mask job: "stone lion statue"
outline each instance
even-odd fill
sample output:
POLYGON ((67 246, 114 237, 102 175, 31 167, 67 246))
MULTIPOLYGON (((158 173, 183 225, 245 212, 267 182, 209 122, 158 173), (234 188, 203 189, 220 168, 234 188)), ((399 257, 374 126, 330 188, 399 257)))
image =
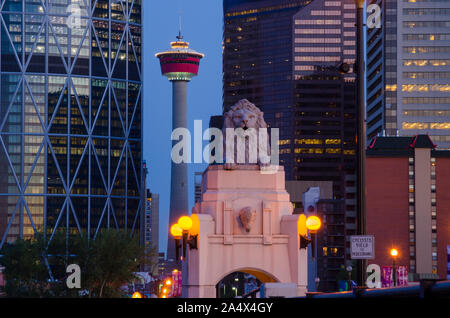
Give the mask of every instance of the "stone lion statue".
POLYGON ((225 169, 230 170, 236 168, 236 164, 257 164, 261 167, 270 165, 270 144, 268 130, 266 135, 267 141, 259 142, 259 129, 263 128, 267 130, 268 126, 264 120, 264 113, 257 107, 246 99, 242 99, 232 106, 230 110, 224 114, 223 135, 224 149, 223 154, 225 158, 225 169), (227 156, 227 147, 234 147, 233 158, 232 163, 227 156), (230 138, 227 142, 227 131, 230 132, 230 128, 234 129, 234 133, 238 138, 230 138), (242 149, 243 142, 239 145, 238 137, 245 138, 245 148, 242 149), (264 161, 260 160, 262 155, 269 156, 264 161), (246 138, 244 136, 251 136, 255 139, 246 138), (245 152, 243 163, 241 158, 245 152), (241 152, 241 157, 238 157, 238 152, 241 152), (254 160, 256 151, 256 161, 254 160))
POLYGON ((251 207, 244 207, 239 213, 239 218, 243 226, 247 233, 250 232, 251 229, 256 219, 256 212, 254 209, 253 211, 251 207))

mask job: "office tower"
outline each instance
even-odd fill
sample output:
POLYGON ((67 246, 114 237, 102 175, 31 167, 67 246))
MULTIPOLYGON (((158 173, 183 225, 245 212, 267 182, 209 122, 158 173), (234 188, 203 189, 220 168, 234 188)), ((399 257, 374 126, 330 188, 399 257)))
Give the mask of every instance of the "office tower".
POLYGON ((448 190, 450 186, 450 150, 437 150, 435 145, 426 134, 409 137, 375 137, 372 141, 367 150, 367 233, 375 235, 375 258, 369 262, 383 266, 392 266, 392 259, 388 251, 394 247, 399 251, 396 264, 408 267, 409 279, 415 281, 433 274, 438 275, 440 279, 447 279, 448 261, 448 256, 447 252, 450 240, 449 222, 450 218, 450 199, 448 190))
POLYGON ((285 154, 287 163, 285 165, 291 173, 290 177, 295 180, 333 181, 333 198, 346 201, 344 210, 346 243, 338 246, 338 255, 348 255, 349 236, 356 234, 356 190, 354 184, 356 180, 356 145, 355 141, 357 112, 356 105, 356 75, 353 71, 356 55, 356 35, 355 30, 356 8, 353 0, 335 1, 316 0, 295 14, 293 30, 294 44, 293 70, 294 90, 293 111, 291 117, 294 123, 291 138, 280 140, 280 152, 285 154))
POLYGON ((238 99, 247 98, 261 108, 270 127, 280 129, 280 164, 285 166, 286 180, 317 181, 333 181, 333 199, 337 201, 333 213, 339 213, 345 224, 345 241, 336 245, 338 255, 343 255, 349 264, 349 236, 356 234, 357 227, 356 200, 356 170, 357 166, 356 149, 357 108, 356 99, 356 75, 353 70, 356 57, 356 8, 354 0, 336 1, 315 0, 311 1, 224 1, 224 65, 223 110, 227 111, 238 99))
POLYGON ((142 142, 141 121, 142 117, 141 48, 141 1, 26 1, 4 1, 0 11, 2 22, 0 36, 1 49, 0 158, 0 246, 19 237, 27 238, 40 229, 50 233, 56 229, 61 229, 71 234, 83 233, 93 240, 100 228, 120 228, 138 234, 140 227, 140 211, 143 207, 142 198, 142 142))
POLYGON ((428 134, 433 141, 441 149, 450 149, 450 110, 449 106, 450 102, 450 48, 448 44, 450 39, 450 2, 439 0, 430 1, 420 0, 386 1, 369 1, 369 4, 378 4, 381 9, 381 28, 367 28, 367 135, 369 139, 377 135, 396 136, 413 136, 417 134, 428 134))
MULTIPOLYGON (((204 55, 189 48, 189 43, 184 41, 180 31, 176 41, 171 43, 171 48, 164 52, 157 53, 156 56, 160 61, 162 75, 166 76, 172 83, 173 94, 172 95, 173 106, 172 117, 172 129, 187 127, 186 117, 187 109, 187 84, 192 78, 198 74, 200 61, 204 55)), ((178 219, 183 215, 189 214, 188 205, 187 165, 185 161, 179 162, 175 162, 172 157, 171 170, 171 183, 170 202, 169 227, 177 222, 178 219)), ((170 232, 168 236, 167 259, 176 260, 175 242, 170 232)), ((174 146, 179 140, 173 140, 174 146)))
MULTIPOLYGON (((145 220, 144 221, 144 243, 147 248, 154 249, 155 255, 153 259, 154 264, 158 264, 158 258, 157 254, 159 249, 159 194, 150 192, 148 188, 146 191, 145 220)), ((152 271, 152 275, 156 277, 158 274, 157 266, 155 266, 152 271)), ((145 271, 150 271, 150 268, 146 268, 145 271)))
POLYGON ((280 127, 280 139, 286 139, 291 135, 292 125, 290 118, 293 101, 292 86, 292 40, 293 16, 298 10, 312 1, 272 0, 255 1, 249 0, 224 0, 223 5, 224 9, 223 64, 223 112, 227 111, 240 99, 245 98, 252 102, 264 112, 265 121, 273 127, 280 127))

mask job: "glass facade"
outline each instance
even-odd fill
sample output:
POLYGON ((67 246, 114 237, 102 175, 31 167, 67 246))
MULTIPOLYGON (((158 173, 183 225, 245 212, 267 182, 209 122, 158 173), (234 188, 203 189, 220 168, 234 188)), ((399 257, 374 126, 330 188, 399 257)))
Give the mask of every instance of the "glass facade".
MULTIPOLYGON (((280 136, 279 144, 280 164, 284 166, 287 180, 314 181, 333 181, 333 211, 342 228, 337 239, 331 237, 337 234, 325 232, 319 239, 321 245, 335 252, 328 255, 330 262, 344 264, 349 252, 349 235, 356 234, 356 146, 355 142, 357 118, 356 109, 356 77, 353 71, 356 55, 356 10, 354 0, 336 1, 315 0, 305 1, 230 1, 224 1, 223 110, 226 111, 239 100, 245 97, 263 110, 265 119, 270 127, 279 128, 280 136), (343 62, 348 66, 347 72, 342 71, 343 62)), ((320 268, 320 278, 327 289, 336 282, 336 267, 329 270, 320 268)))
MULTIPOLYGON (((240 99, 245 98, 252 102, 263 111, 266 122, 272 127, 278 127, 280 131, 280 139, 289 139, 292 131, 292 65, 292 17, 298 10, 312 1, 301 0, 263 1, 228 1, 224 2, 224 42, 223 67, 224 71, 223 80, 223 108, 225 112, 240 99)), ((280 154, 281 164, 285 162, 282 154, 280 154)))
POLYGON ((330 211, 330 206, 324 205, 322 211, 326 229, 317 237, 320 248, 331 252, 326 255, 321 255, 322 259, 317 268, 323 289, 330 290, 337 288, 336 279, 341 265, 350 260, 349 253, 349 237, 356 234, 356 138, 357 118, 356 95, 356 75, 353 70, 356 58, 356 9, 354 0, 337 1, 315 0, 297 13, 294 17, 293 35, 294 39, 293 84, 293 118, 294 123, 292 138, 282 149, 290 149, 291 157, 289 161, 292 165, 289 170, 292 178, 296 180, 321 181, 332 181, 334 202, 330 211))
POLYGON ((65 229, 71 234, 80 233, 93 239, 99 229, 105 227, 121 228, 138 233, 140 226, 140 212, 142 208, 142 149, 141 14, 141 0, 6 0, 1 2, 0 65, 1 82, 0 123, 0 203, 4 208, 0 211, 0 246, 19 237, 28 237, 41 228, 50 234, 57 229, 65 229))
POLYGON ((367 64, 367 114, 368 122, 367 131, 369 139, 379 134, 408 136, 427 133, 440 149, 450 149, 448 118, 445 114, 449 109, 449 95, 448 82, 450 71, 449 65, 450 51, 448 44, 450 37, 450 23, 448 16, 450 5, 449 1, 433 0, 425 1, 411 0, 395 1, 391 0, 379 1, 368 2, 380 4, 382 11, 382 26, 378 29, 368 29, 367 40, 368 59, 367 64))

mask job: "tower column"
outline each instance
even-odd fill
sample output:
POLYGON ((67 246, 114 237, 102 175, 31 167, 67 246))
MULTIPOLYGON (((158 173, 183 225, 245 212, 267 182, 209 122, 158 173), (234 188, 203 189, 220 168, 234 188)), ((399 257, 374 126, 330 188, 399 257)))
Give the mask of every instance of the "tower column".
MULTIPOLYGON (((171 181, 170 204, 169 227, 177 222, 178 219, 183 215, 189 214, 188 208, 187 165, 186 163, 175 163, 172 159, 171 168, 171 181)), ((172 81, 173 95, 173 110, 172 125, 173 129, 182 127, 187 128, 187 81, 180 80, 176 80, 172 81)), ((176 259, 175 243, 173 238, 169 233, 168 238, 167 259, 176 259)), ((180 141, 174 140, 172 143, 172 147, 180 141)))

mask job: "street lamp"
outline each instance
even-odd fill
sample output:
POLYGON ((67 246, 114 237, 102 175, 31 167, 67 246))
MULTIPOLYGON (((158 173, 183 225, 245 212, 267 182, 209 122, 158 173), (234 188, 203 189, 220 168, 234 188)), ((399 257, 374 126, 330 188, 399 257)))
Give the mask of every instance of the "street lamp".
POLYGON ((348 275, 348 290, 351 290, 351 274, 353 269, 352 266, 347 266, 346 271, 347 269, 348 275))
POLYGON ((176 262, 178 265, 179 258, 179 254, 180 240, 183 235, 183 231, 181 227, 177 224, 175 224, 171 226, 170 231, 171 235, 173 236, 175 241, 176 257, 176 262))
POLYGON ((315 256, 315 244, 317 231, 321 228, 322 223, 319 217, 313 215, 306 218, 305 214, 301 214, 298 219, 297 226, 298 233, 300 237, 300 249, 305 248, 311 243, 312 253, 313 259, 315 256), (309 229, 310 237, 308 239, 307 233, 309 229))
POLYGON ((183 238, 183 242, 182 246, 183 248, 182 255, 182 259, 185 259, 186 255, 186 243, 190 249, 197 249, 197 238, 199 233, 200 227, 200 223, 197 215, 193 214, 191 217, 187 216, 183 216, 179 218, 178 223, 173 225, 172 226, 170 231, 175 240, 176 246, 176 251, 177 263, 178 263, 180 243, 180 239, 183 238))
POLYGON ((320 283, 320 279, 321 278, 317 277, 315 278, 316 290, 317 292, 318 290, 318 288, 320 283))
POLYGON ((139 292, 135 292, 132 294, 132 298, 142 298, 142 296, 139 292))
MULTIPOLYGON (((364 61, 365 53, 364 30, 364 10, 365 0, 355 0, 356 8, 356 23, 357 45, 357 59, 356 63, 357 85, 357 118, 358 118, 356 139, 357 143, 358 164, 357 177, 357 209, 358 235, 364 235, 366 232, 366 171, 366 128, 365 117, 366 113, 365 104, 365 66, 364 61)), ((359 284, 362 286, 365 280, 365 270, 366 260, 358 260, 358 276, 359 284)))
POLYGON ((395 261, 398 256, 398 250, 394 248, 393 247, 390 251, 390 256, 391 254, 393 264, 392 268, 393 274, 393 278, 394 288, 397 284, 396 265, 395 261))
POLYGON ((182 250, 183 259, 185 259, 186 255, 186 249, 185 247, 187 242, 189 230, 191 229, 193 224, 192 219, 188 216, 183 216, 179 218, 178 223, 183 232, 182 234, 183 238, 183 252, 182 250))

